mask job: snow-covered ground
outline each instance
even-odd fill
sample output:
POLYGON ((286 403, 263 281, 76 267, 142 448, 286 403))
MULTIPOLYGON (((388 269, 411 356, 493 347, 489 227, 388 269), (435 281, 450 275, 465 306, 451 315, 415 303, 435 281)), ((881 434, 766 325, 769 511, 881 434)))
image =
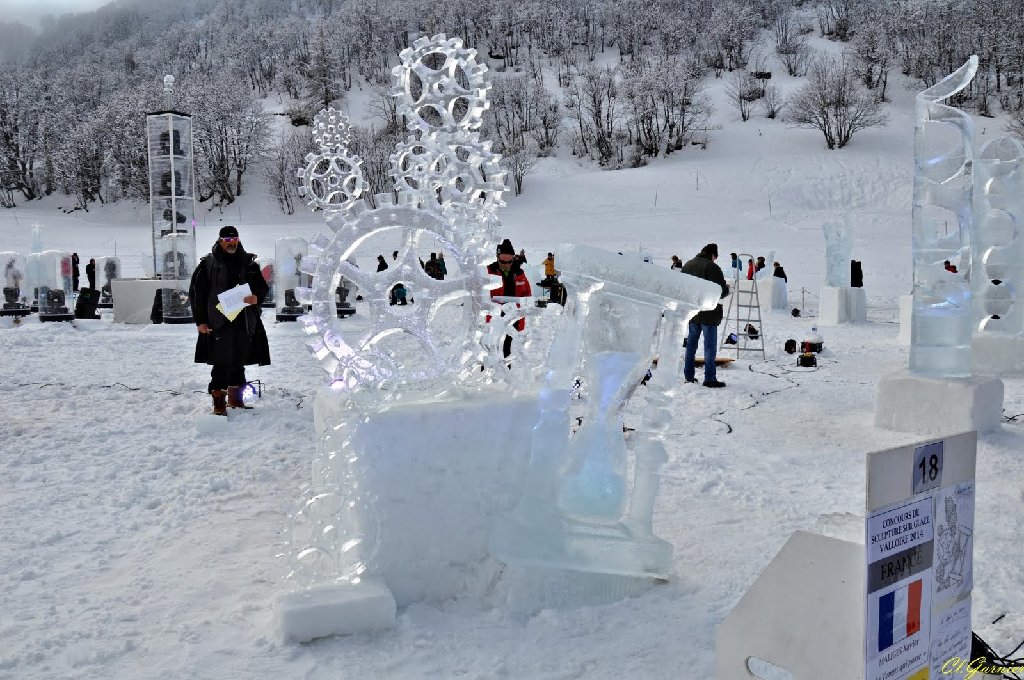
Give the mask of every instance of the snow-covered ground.
MULTIPOLYGON (((871 427, 878 377, 907 366, 907 350, 897 345, 897 296, 910 290, 911 94, 893 87, 893 115, 889 128, 862 132, 842 151, 826 152, 819 134, 759 118, 741 124, 722 103, 718 117, 725 123, 706 151, 694 148, 635 170, 604 173, 567 158, 548 159, 501 214, 506 234, 536 262, 561 242, 578 242, 615 250, 643 248, 666 268, 673 253, 687 260, 710 240, 723 252, 774 253, 790 275, 790 305, 804 308, 803 318, 773 312, 763 320, 768 360, 741 360, 719 373, 727 389, 680 386, 656 516, 656 533, 675 545, 673 580, 642 595, 611 604, 516 615, 486 598, 408 607, 392 632, 283 646, 274 639, 270 603, 284 588, 279 533, 306 480, 315 445, 311 401, 325 375, 304 348, 298 324, 276 324, 265 314, 274 365, 250 371, 267 386, 256 410, 235 415, 224 433, 200 434, 197 424, 208 410, 206 367, 192 364, 193 327, 116 325, 103 321, 0 323, 0 678, 593 678, 712 678, 715 628, 795 529, 811 528, 829 514, 864 514, 864 453, 917 439, 871 427), (848 213, 856 227, 853 258, 864 261, 868 324, 822 329, 827 349, 815 369, 799 369, 781 347, 786 338, 800 339, 813 323, 825 266, 821 222, 848 213)), ((1012 419, 979 440, 973 625, 998 651, 1008 651, 1024 636, 1024 578, 1018 530, 1024 493, 1024 426, 1012 419)), ((77 251, 84 259, 112 254, 115 242, 127 275, 139 275, 150 247, 146 208, 123 205, 64 215, 54 198, 0 213, 0 250, 28 251, 30 223, 44 224, 44 246, 77 251)), ((236 223, 249 250, 270 256, 275 238, 325 231, 318 217, 284 216, 262 199, 245 197, 223 212, 204 212, 198 230, 201 253, 213 242, 219 225, 236 223)), ((1024 414, 1024 381, 1007 379, 1004 415, 1024 414)), ((981 140, 998 135, 990 121, 981 140)))

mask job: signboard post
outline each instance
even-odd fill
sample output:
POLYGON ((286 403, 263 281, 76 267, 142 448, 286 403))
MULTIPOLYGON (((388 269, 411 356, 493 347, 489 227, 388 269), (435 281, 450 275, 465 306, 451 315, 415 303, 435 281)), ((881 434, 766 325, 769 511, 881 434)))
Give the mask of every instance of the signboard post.
POLYGON ((971 632, 970 607, 971 601, 976 445, 976 433, 970 432, 873 453, 868 455, 865 551, 867 568, 865 620, 865 680, 934 680, 945 677, 943 665, 970 658, 971 632))

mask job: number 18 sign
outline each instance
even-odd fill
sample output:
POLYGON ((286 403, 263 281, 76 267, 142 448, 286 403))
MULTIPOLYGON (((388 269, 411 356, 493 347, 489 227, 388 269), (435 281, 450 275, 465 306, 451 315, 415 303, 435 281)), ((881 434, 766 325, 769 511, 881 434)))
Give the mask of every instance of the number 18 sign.
POLYGON ((970 612, 976 434, 971 432, 868 454, 866 526, 865 680, 935 680, 942 677, 942 665, 952 658, 970 658, 970 612))

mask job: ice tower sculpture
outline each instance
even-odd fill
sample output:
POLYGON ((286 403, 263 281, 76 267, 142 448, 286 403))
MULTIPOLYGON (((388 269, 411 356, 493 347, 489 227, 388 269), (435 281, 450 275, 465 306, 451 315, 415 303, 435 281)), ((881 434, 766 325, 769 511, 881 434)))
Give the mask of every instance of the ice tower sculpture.
POLYGON ((974 156, 974 127, 972 118, 962 110, 941 103, 966 87, 974 77, 978 64, 978 56, 972 56, 963 66, 917 96, 915 107, 915 167, 912 210, 913 232, 912 236, 914 292, 909 370, 915 374, 933 377, 966 377, 971 375, 971 349, 972 317, 970 284, 961 276, 953 275, 944 268, 944 260, 959 261, 961 253, 970 252, 973 217, 972 203, 974 156))
POLYGON ((848 217, 844 217, 843 223, 831 222, 823 223, 822 227, 826 243, 826 287, 849 288, 851 284, 851 268, 850 264, 852 253, 853 227, 848 217))
POLYGON ((978 338, 1002 326, 1003 315, 1012 309, 1011 289, 992 279, 1009 271, 1000 266, 1009 253, 1004 248, 1016 241, 1016 224, 1009 211, 1020 209, 1008 195, 1014 193, 1006 179, 1015 175, 1013 158, 1020 156, 1011 145, 989 146, 979 160, 974 153, 973 121, 967 113, 942 103, 967 86, 975 75, 979 59, 973 55, 962 67, 917 96, 916 106, 912 252, 914 284, 911 317, 910 372, 885 376, 878 383, 874 424, 883 428, 928 434, 973 430, 984 433, 999 425, 1004 391, 1002 380, 978 374, 973 376, 972 335, 978 328, 978 338), (973 285, 984 297, 982 302, 972 300, 971 280, 979 278, 973 285), (946 269, 946 262, 960 266, 956 272, 946 269))
POLYGON ((1020 233, 1024 219, 1024 147, 1015 139, 1004 137, 989 142, 982 147, 974 162, 974 213, 975 225, 971 251, 970 279, 974 306, 975 333, 972 344, 974 372, 986 375, 1024 375, 1024 307, 1019 296, 1024 289, 1024 234, 1020 233))
POLYGON ((159 278, 178 282, 163 288, 163 323, 192 323, 191 307, 182 289, 186 289, 196 263, 195 214, 192 119, 190 115, 172 110, 173 76, 164 77, 165 110, 147 114, 147 131, 154 274, 159 278))
POLYGON ((502 562, 623 576, 668 578, 673 546, 653 534, 652 521, 660 467, 667 461, 662 439, 671 422, 669 406, 678 381, 684 321, 695 311, 714 308, 719 302, 721 287, 703 279, 644 266, 639 258, 625 257, 591 247, 575 245, 558 248, 562 279, 572 293, 548 357, 548 375, 541 394, 541 414, 533 432, 530 465, 521 500, 513 512, 497 521, 491 537, 491 553, 502 562), (649 383, 642 421, 631 441, 634 459, 632 485, 628 476, 629 451, 623 435, 623 409, 657 356, 659 363, 649 383), (570 437, 570 388, 581 367, 589 395, 589 406, 577 433, 570 437))

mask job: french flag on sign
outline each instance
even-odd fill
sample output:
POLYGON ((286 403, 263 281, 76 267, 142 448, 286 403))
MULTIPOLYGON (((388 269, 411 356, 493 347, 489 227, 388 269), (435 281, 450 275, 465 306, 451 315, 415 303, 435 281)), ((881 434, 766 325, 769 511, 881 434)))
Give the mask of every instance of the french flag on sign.
POLYGON ((878 629, 878 651, 882 652, 897 643, 921 630, 921 605, 923 581, 919 579, 879 598, 878 629))

